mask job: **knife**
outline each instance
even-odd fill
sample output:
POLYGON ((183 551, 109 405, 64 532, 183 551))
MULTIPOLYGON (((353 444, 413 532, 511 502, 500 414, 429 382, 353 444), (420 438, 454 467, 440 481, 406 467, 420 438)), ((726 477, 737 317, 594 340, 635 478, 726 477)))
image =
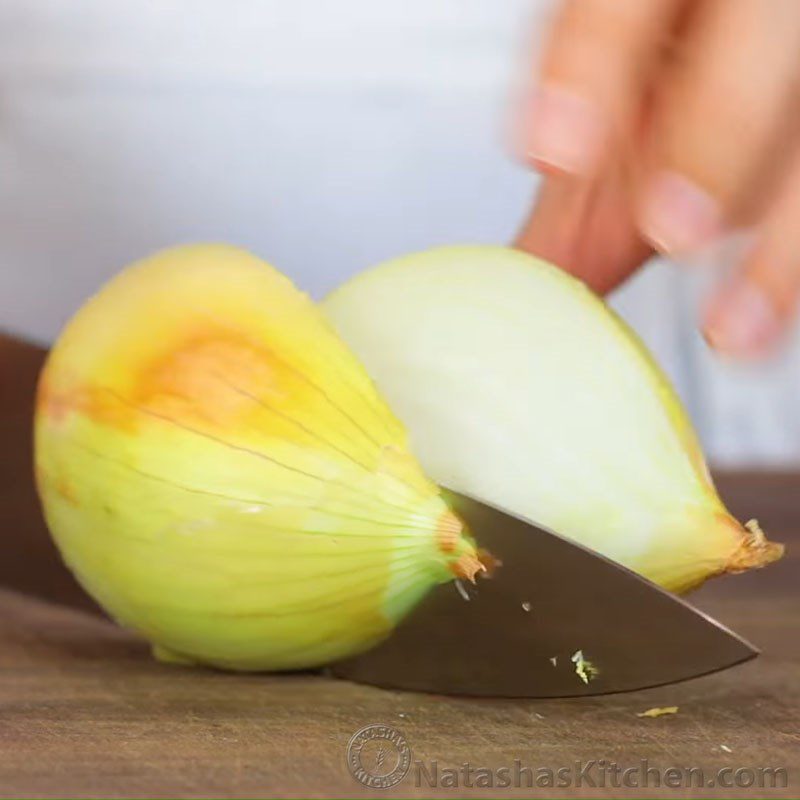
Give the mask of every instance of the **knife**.
POLYGON ((443 584, 432 590, 386 640, 364 653, 330 666, 337 677, 387 688, 488 697, 528 697, 533 698, 587 696, 649 688, 705 675, 753 659, 759 652, 750 643, 678 597, 615 562, 536 524, 468 496, 444 489, 444 498, 468 526, 478 544, 502 562, 492 577, 478 580, 475 586, 443 584))

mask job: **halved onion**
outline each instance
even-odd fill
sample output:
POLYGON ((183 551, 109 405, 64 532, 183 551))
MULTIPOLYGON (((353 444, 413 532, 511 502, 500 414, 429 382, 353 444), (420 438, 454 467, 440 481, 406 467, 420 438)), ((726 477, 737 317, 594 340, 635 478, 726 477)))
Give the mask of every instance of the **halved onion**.
POLYGON ((176 248, 135 264, 108 284, 77 313, 56 343, 41 377, 36 422, 36 474, 47 520, 62 554, 82 584, 115 618, 149 638, 158 657, 243 670, 313 667, 364 650, 389 634, 398 620, 435 584, 481 571, 471 540, 408 451, 405 432, 358 363, 334 333, 314 304, 277 271, 240 249, 217 245, 176 248))
POLYGON ((713 487, 697 438, 676 394, 634 333, 588 288, 559 269, 512 249, 488 246, 442 248, 390 261, 356 277, 332 294, 323 306, 340 334, 361 359, 392 408, 409 429, 414 450, 429 476, 451 488, 475 495, 535 521, 603 553, 669 589, 683 592, 716 574, 761 566, 781 556, 781 546, 767 542, 756 525, 742 526, 726 510, 713 487))

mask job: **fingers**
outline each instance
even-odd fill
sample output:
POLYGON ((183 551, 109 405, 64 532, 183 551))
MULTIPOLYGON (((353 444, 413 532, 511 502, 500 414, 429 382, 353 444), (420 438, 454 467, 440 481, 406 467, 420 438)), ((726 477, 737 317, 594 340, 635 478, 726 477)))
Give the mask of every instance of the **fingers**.
POLYGON ((672 19, 685 0, 565 0, 559 5, 542 57, 536 89, 526 116, 522 139, 527 158, 538 167, 574 174, 589 174, 599 162, 612 133, 630 126, 636 119, 642 93, 650 67, 658 58, 662 42, 669 30, 672 19))
POLYGON ((800 8, 795 0, 571 0, 562 0, 542 60, 539 87, 533 99, 524 141, 529 159, 548 174, 536 207, 517 240, 517 246, 556 262, 600 292, 609 291, 645 260, 652 246, 671 255, 699 249, 734 225, 759 221, 758 240, 734 281, 719 291, 706 310, 704 328, 708 340, 714 348, 739 358, 761 355, 783 336, 798 306, 800 282, 800 155, 788 175, 784 175, 797 138, 800 64, 800 8), (622 176, 608 173, 614 165, 623 167, 622 176), (677 37, 677 46, 669 48, 668 36, 677 37))
POLYGON ((776 146, 790 113, 800 59, 800 20, 796 0, 706 0, 697 5, 680 51, 659 81, 637 214, 642 234, 662 252, 681 253, 700 247, 722 231, 727 222, 737 217, 746 200, 766 191, 760 179, 784 159, 784 151, 776 146))
POLYGON ((538 86, 529 107, 522 142, 526 155, 539 169, 556 174, 546 179, 534 210, 517 239, 517 246, 560 265, 588 283, 597 292, 607 292, 623 280, 647 258, 652 249, 639 237, 633 218, 626 151, 620 158, 620 143, 632 139, 641 119, 643 100, 649 77, 681 8, 688 0, 613 0, 566 0, 559 5, 538 71, 538 86), (586 181, 565 177, 580 176, 586 181))
POLYGON ((800 156, 797 156, 776 199, 768 208, 754 248, 747 257, 740 273, 713 298, 705 314, 704 330, 707 341, 714 349, 737 358, 754 358, 764 355, 781 340, 796 313, 800 294, 800 173, 800 156))
POLYGON ((558 265, 582 280, 598 293, 603 294, 618 286, 648 258, 653 251, 639 236, 632 215, 628 188, 619 172, 604 173, 595 180, 589 181, 561 176, 545 179, 534 208, 515 242, 515 246, 558 265))

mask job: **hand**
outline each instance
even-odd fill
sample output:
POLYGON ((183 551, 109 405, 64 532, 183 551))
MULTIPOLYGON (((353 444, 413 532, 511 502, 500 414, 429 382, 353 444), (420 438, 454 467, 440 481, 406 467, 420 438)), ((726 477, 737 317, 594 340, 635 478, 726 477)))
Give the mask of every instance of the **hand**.
POLYGON ((712 295, 702 323, 707 340, 718 350, 740 357, 761 355, 778 341, 796 312, 800 290, 800 8, 798 0, 560 0, 544 46, 535 89, 525 111, 519 139, 527 159, 544 173, 542 191, 516 245, 561 265, 604 293, 629 276, 656 250, 675 257, 691 253, 739 227, 753 227, 755 242, 732 277, 712 295))

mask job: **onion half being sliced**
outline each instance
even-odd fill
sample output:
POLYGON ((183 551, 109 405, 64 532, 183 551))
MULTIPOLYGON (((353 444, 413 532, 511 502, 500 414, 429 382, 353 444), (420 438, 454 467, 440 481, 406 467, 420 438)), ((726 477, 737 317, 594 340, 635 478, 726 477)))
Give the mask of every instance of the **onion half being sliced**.
POLYGON ((500 505, 599 551, 667 588, 686 591, 712 575, 762 566, 780 557, 782 546, 767 542, 755 523, 744 527, 728 513, 714 489, 697 438, 675 392, 632 330, 583 284, 557 268, 512 249, 488 246, 447 247, 390 261, 359 276, 334 292, 323 304, 331 322, 365 365, 391 407, 410 430, 413 448, 427 473, 440 483, 500 505))

